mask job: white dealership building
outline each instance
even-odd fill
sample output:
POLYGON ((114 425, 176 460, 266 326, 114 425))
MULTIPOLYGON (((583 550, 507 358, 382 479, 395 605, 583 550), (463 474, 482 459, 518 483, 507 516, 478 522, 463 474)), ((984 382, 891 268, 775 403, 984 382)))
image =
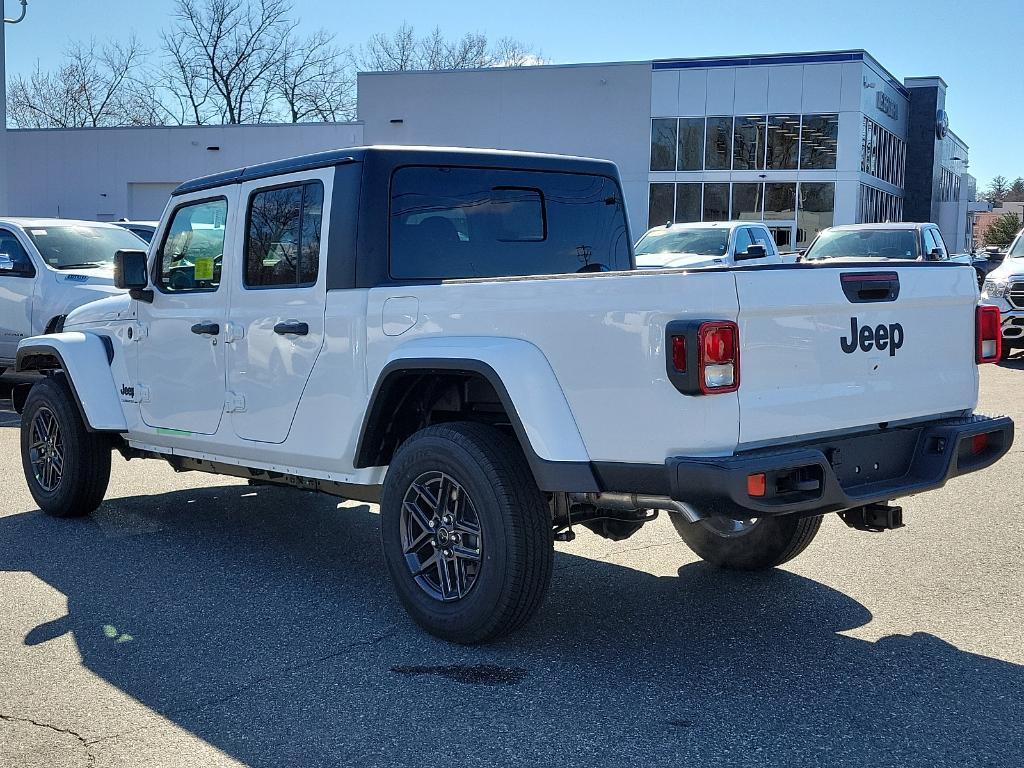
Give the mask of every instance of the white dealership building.
POLYGON ((965 249, 971 234, 967 207, 974 194, 974 178, 967 174, 968 148, 949 128, 944 106, 947 84, 939 77, 897 79, 864 50, 475 70, 360 74, 358 84, 358 122, 333 124, 8 131, 7 203, 11 213, 96 219, 156 219, 171 188, 187 178, 281 157, 358 144, 405 144, 489 147, 587 155, 611 159, 618 164, 634 235, 664 222, 738 219, 765 220, 783 247, 804 246, 820 228, 832 224, 893 220, 936 221, 951 249, 965 249))

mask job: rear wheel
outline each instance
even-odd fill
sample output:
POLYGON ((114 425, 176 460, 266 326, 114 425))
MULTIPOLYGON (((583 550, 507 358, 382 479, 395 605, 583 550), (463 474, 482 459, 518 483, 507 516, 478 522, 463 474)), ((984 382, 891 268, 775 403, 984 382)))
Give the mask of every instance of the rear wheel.
POLYGON ((548 505, 537 487, 519 446, 497 429, 474 423, 454 423, 429 427, 413 435, 399 448, 390 464, 381 498, 382 542, 387 567, 401 602, 415 621, 431 634, 459 643, 484 642, 509 633, 526 623, 539 607, 549 584, 553 559, 552 525, 548 505))
POLYGON ((743 520, 716 516, 692 523, 674 512, 671 516, 674 527, 688 547, 704 560, 719 567, 738 570, 762 570, 780 565, 796 557, 810 544, 820 528, 822 516, 798 517, 791 515, 743 520))
POLYGON ((86 515, 96 509, 102 501, 109 481, 111 462, 111 445, 107 436, 88 431, 69 387, 60 375, 36 383, 29 392, 22 415, 21 448, 23 469, 29 489, 35 501, 46 514, 59 517, 74 517, 86 515))

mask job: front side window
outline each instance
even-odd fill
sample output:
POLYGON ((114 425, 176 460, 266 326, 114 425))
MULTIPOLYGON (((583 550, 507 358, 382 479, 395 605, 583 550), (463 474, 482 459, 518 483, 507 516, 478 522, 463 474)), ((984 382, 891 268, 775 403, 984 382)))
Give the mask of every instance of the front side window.
POLYGON ((309 286, 316 282, 319 269, 319 263, 324 192, 322 182, 313 181, 289 186, 256 191, 250 197, 245 252, 244 285, 249 288, 309 286))
POLYGON ((176 209, 157 255, 158 274, 157 285, 165 293, 207 292, 216 291, 220 284, 223 263, 227 201, 221 198, 182 205, 176 209))
POLYGON ((752 243, 748 229, 744 227, 736 230, 734 237, 735 239, 733 249, 733 254, 745 254, 752 243))
MULTIPOLYGON (((622 192, 613 178, 589 174, 447 167, 413 166, 397 169, 392 178, 390 220, 390 275, 396 279, 445 279, 553 274, 632 268, 622 192)), ((672 219, 673 185, 651 186, 651 216, 665 216, 661 223, 672 219)))
POLYGON ((79 225, 63 225, 36 227, 27 227, 25 230, 47 265, 54 269, 63 270, 85 269, 111 266, 117 250, 146 250, 146 243, 130 232, 120 227, 112 226, 103 226, 79 225))
POLYGON ((27 253, 15 235, 7 230, 0 230, 0 256, 7 256, 12 262, 13 269, 9 270, 0 270, 0 277, 10 276, 17 277, 31 277, 35 275, 35 269, 27 253))

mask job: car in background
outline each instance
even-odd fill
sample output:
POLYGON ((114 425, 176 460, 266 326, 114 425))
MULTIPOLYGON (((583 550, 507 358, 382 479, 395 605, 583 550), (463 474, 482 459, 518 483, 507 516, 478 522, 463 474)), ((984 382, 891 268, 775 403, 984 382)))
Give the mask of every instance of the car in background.
POLYGON ((1010 355, 1014 349, 1024 349, 1024 229, 1017 235, 1007 250, 1000 264, 986 276, 981 293, 981 304, 999 307, 1001 315, 1002 343, 1002 355, 1004 359, 1010 355))
POLYGON ((17 345, 22 338, 61 331, 65 317, 73 309, 86 303, 121 292, 114 286, 113 273, 114 254, 121 249, 139 250, 147 247, 145 241, 128 230, 110 223, 56 219, 0 218, 0 373, 15 363, 17 345))
POLYGON ((822 230, 800 257, 800 261, 815 261, 820 259, 877 260, 903 260, 948 262, 968 264, 974 266, 980 289, 986 273, 984 266, 975 263, 976 259, 970 254, 951 254, 947 248, 938 226, 933 223, 897 222, 886 222, 836 226, 822 230))
POLYGON ((672 224, 651 228, 640 238, 635 247, 636 265, 638 269, 668 268, 691 269, 734 265, 738 262, 754 264, 780 264, 784 261, 768 228, 761 223, 746 221, 712 222, 672 224))
POLYGON ((127 229, 141 238, 147 243, 151 242, 158 226, 159 222, 155 221, 133 221, 126 219, 122 219, 114 223, 118 226, 127 229))

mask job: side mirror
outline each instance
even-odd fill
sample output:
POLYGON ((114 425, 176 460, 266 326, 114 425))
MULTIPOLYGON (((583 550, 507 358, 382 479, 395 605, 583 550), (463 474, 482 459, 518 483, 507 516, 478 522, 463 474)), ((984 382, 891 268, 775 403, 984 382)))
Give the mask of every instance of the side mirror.
POLYGON ((14 272, 16 268, 13 258, 8 253, 0 253, 0 272, 14 272))
POLYGON ((748 247, 746 252, 736 254, 735 259, 740 260, 764 258, 767 254, 765 246, 758 244, 753 244, 748 247))
POLYGON ((114 256, 114 278, 115 286, 122 289, 144 289, 148 285, 147 262, 147 254, 141 250, 118 250, 114 256))
POLYGON ((928 256, 929 260, 937 261, 945 259, 945 255, 941 248, 936 247, 930 251, 928 256))

